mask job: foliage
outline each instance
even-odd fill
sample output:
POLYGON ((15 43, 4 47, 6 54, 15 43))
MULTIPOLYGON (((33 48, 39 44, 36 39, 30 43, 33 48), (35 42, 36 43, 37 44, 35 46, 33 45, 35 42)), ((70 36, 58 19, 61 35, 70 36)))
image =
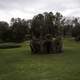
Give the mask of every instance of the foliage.
POLYGON ((0 43, 1 41, 4 42, 22 42, 22 41, 31 39, 34 35, 35 36, 39 38, 44 38, 44 36, 48 35, 46 34, 50 34, 54 37, 59 36, 65 36, 63 37, 67 36, 74 37, 76 41, 77 39, 79 42, 80 38, 80 28, 79 30, 80 26, 79 28, 80 24, 80 18, 74 18, 68 19, 68 17, 64 17, 61 13, 57 12, 54 14, 52 13, 54 12, 43 12, 45 13, 35 15, 33 18, 34 19, 24 20, 26 19, 16 18, 12 18, 10 22, 10 26, 7 22, 3 21, 0 21, 0 43))
POLYGON ((80 23, 79 23, 77 18, 75 18, 74 21, 75 26, 74 27, 72 31, 72 36, 75 37, 76 42, 77 41, 80 41, 80 23))
POLYGON ((60 53, 58 52, 62 52, 62 50, 61 50, 63 46, 61 46, 63 45, 59 43, 62 43, 60 41, 58 42, 60 45, 55 44, 55 41, 53 39, 54 36, 55 38, 59 36, 60 37, 62 37, 63 33, 62 35, 63 32, 62 27, 62 22, 61 18, 62 20, 62 16, 58 11, 54 16, 52 12, 47 13, 46 11, 44 14, 39 14, 35 16, 34 17, 32 21, 31 30, 32 39, 31 42, 31 49, 33 53, 36 53, 40 52, 38 53, 42 52, 45 53, 43 52, 50 53, 51 51, 55 52, 54 51, 60 53), (55 48, 60 48, 56 51, 56 49, 55 48), (50 35, 53 37, 48 36, 50 35), (47 36, 49 37, 46 37, 47 36), (58 47, 59 46, 61 47, 58 47))
POLYGON ((9 29, 9 24, 7 22, 1 21, 0 24, 0 40, 6 41, 4 40, 6 40, 8 36, 6 35, 5 35, 9 29))
POLYGON ((61 34, 60 32, 62 31, 60 31, 61 29, 62 24, 61 26, 62 23, 61 18, 62 20, 62 16, 58 11, 54 16, 52 12, 47 13, 46 11, 44 14, 39 14, 35 16, 34 17, 32 20, 32 24, 31 29, 32 35, 39 36, 37 37, 41 36, 45 36, 47 34, 52 34, 54 36, 61 34))
POLYGON ((23 18, 23 20, 19 18, 13 19, 12 17, 11 22, 11 26, 10 26, 12 31, 13 41, 18 42, 20 42, 24 40, 25 36, 28 32, 29 28, 28 29, 27 20, 26 22, 23 18))

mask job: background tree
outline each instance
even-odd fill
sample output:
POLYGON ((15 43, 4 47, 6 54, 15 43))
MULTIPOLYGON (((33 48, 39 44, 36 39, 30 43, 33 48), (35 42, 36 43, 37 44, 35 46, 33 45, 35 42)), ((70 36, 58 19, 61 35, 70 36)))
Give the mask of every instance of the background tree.
POLYGON ((67 18, 66 16, 64 23, 64 32, 63 33, 64 37, 72 37, 72 33, 73 25, 73 17, 69 18, 71 17, 67 18))
POLYGON ((11 21, 11 26, 10 27, 12 31, 13 41, 18 42, 20 42, 24 40, 25 38, 25 36, 28 32, 28 28, 29 30, 28 26, 27 21, 23 19, 19 18, 14 18, 16 19, 12 18, 11 21))
POLYGON ((0 24, 0 40, 6 41, 7 39, 7 35, 6 34, 9 29, 9 24, 7 22, 1 21, 0 24))
POLYGON ((78 18, 76 18, 73 20, 74 26, 72 32, 72 36, 76 38, 74 39, 78 41, 80 40, 80 23, 78 22, 78 18))

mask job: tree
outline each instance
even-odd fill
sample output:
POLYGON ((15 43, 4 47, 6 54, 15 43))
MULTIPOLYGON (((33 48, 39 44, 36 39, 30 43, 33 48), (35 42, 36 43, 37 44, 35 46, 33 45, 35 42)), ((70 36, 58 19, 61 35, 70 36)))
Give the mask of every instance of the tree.
POLYGON ((72 32, 72 36, 76 38, 75 39, 76 41, 80 41, 80 23, 79 23, 77 18, 76 17, 73 21, 74 25, 72 32))
POLYGON ((20 42, 24 40, 25 38, 26 33, 27 34, 28 29, 28 25, 26 20, 19 18, 14 18, 16 19, 12 18, 11 21, 11 26, 10 26, 12 31, 13 41, 18 42, 20 42))
POLYGON ((57 36, 62 36, 63 32, 62 19, 63 17, 61 13, 57 12, 56 11, 55 18, 55 25, 56 33, 55 31, 56 35, 57 36))
POLYGON ((44 14, 44 28, 45 34, 52 34, 54 37, 55 33, 55 27, 54 22, 55 24, 54 20, 55 22, 55 17, 52 12, 47 13, 46 11, 44 14))
POLYGON ((62 50, 63 45, 62 42, 62 31, 61 33, 62 29, 62 23, 61 18, 62 20, 62 15, 60 13, 56 13, 54 16, 52 12, 47 13, 46 11, 44 14, 39 14, 35 16, 34 17, 32 20, 31 30, 32 38, 30 45, 31 49, 33 53, 38 53, 43 52, 50 53, 55 51, 56 52, 61 52, 62 50), (55 37, 56 38, 54 42, 53 37, 55 37), (56 44, 58 43, 58 45, 56 44), (56 42, 57 40, 57 43, 56 42))
POLYGON ((37 14, 39 15, 34 16, 33 21, 32 19, 31 32, 32 36, 40 37, 42 34, 40 33, 44 32, 41 30, 43 30, 44 20, 44 16, 41 14, 37 14))
POLYGON ((8 40, 7 39, 7 36, 5 35, 6 33, 9 29, 9 24, 7 22, 3 21, 1 21, 0 24, 0 39, 4 41, 8 40))

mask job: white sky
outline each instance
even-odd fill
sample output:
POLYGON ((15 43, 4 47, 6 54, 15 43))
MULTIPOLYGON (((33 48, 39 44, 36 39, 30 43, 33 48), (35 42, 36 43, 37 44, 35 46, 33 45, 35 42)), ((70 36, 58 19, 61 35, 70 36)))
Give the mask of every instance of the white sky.
POLYGON ((64 17, 65 16, 77 16, 78 17, 79 16, 80 18, 80 0, 0 0, 0 20, 8 21, 9 22, 12 17, 18 18, 17 17, 28 19, 32 18, 33 16, 39 13, 42 13, 48 11, 48 12, 52 11, 54 13, 57 11, 62 13, 64 17))

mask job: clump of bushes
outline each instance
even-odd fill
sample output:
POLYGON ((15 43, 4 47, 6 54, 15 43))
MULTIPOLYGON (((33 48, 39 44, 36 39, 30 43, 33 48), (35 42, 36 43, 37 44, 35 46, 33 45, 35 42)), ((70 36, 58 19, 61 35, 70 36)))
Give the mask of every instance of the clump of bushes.
POLYGON ((59 36, 57 36, 54 40, 53 37, 49 34, 47 34, 45 38, 46 39, 40 39, 35 37, 31 40, 30 45, 32 53, 59 53, 63 52, 63 41, 61 37, 59 36))

